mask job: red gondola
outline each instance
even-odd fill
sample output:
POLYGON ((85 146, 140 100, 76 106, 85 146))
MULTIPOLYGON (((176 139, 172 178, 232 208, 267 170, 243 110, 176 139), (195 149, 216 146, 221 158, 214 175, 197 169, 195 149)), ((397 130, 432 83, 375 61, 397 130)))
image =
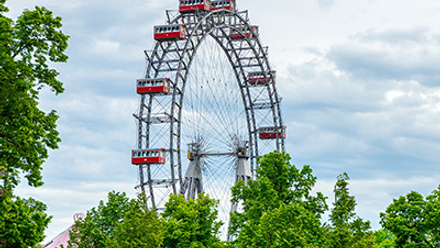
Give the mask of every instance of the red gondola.
POLYGON ((211 9, 211 1, 209 0, 180 0, 179 3, 179 12, 182 13, 195 12, 196 10, 203 11, 210 11, 211 9))
POLYGON ((168 25, 154 26, 154 39, 157 40, 177 40, 186 39, 186 30, 183 24, 174 24, 172 25, 168 25))
POLYGON ((166 160, 166 155, 164 149, 160 148, 162 149, 150 149, 136 150, 132 150, 132 164, 136 165, 143 164, 165 164, 166 160))
POLYGON ((162 93, 166 93, 164 94, 170 93, 171 80, 167 78, 160 78, 156 79, 138 79, 137 82, 137 93, 140 94, 145 94, 162 93))
POLYGON ((270 83, 273 78, 273 82, 275 83, 276 73, 277 72, 273 70, 269 73, 266 73, 266 77, 262 71, 254 72, 249 72, 248 75, 248 83, 251 84, 265 84, 270 83))
POLYGON ((216 1, 211 1, 211 5, 213 12, 214 10, 223 9, 231 11, 235 11, 235 0, 214 0, 216 1))
POLYGON ((278 137, 284 139, 286 138, 286 126, 281 126, 283 127, 262 127, 258 129, 259 138, 262 139, 274 139, 278 137))
POLYGON ((254 37, 258 37, 259 33, 259 29, 258 26, 251 26, 250 29, 244 28, 239 29, 235 30, 232 30, 230 35, 230 39, 244 39, 245 37, 248 38, 253 38, 255 33, 256 36, 254 37))

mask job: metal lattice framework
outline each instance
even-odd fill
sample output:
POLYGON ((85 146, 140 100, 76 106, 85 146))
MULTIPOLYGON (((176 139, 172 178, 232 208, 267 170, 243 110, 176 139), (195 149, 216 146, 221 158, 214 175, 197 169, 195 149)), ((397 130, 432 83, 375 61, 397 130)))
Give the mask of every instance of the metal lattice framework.
POLYGON ((284 140, 278 137, 270 140, 262 140, 258 138, 258 128, 262 126, 283 127, 283 122, 281 116, 280 103, 268 59, 268 48, 262 46, 258 36, 249 21, 247 11, 235 12, 222 9, 209 12, 177 13, 167 12, 167 24, 183 24, 187 31, 187 39, 156 41, 151 51, 145 51, 147 62, 146 78, 170 78, 172 82, 171 93, 162 95, 146 94, 141 95, 138 112, 134 115, 138 122, 138 148, 164 148, 166 152, 166 164, 158 165, 151 164, 139 165, 139 186, 149 199, 149 206, 161 210, 170 193, 181 193, 191 197, 200 190, 213 189, 211 196, 220 200, 220 212, 229 212, 229 189, 236 180, 251 179, 257 166, 256 158, 273 150, 284 151, 284 140), (270 84, 250 85, 247 81, 247 74, 253 71, 262 71, 265 78, 270 78, 270 84), (231 39, 231 31, 242 34, 243 39, 231 39), (189 172, 194 162, 197 166, 197 172, 189 172), (200 179, 198 173, 211 175, 200 179), (188 168, 185 177, 181 172, 188 168), (187 155, 187 144, 190 150, 187 155), (190 180, 198 181, 191 184, 190 180), (222 183, 228 181, 228 186, 222 183))

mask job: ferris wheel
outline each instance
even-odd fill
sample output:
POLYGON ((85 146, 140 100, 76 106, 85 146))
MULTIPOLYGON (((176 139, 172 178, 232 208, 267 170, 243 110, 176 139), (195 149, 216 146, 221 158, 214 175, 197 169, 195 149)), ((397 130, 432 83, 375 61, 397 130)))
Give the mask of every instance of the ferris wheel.
POLYGON ((219 216, 226 224, 229 217, 229 211, 237 211, 237 206, 230 203, 230 189, 237 180, 252 180, 257 166, 257 157, 275 150, 283 151, 286 132, 281 116, 280 103, 281 99, 276 90, 276 72, 270 67, 268 59, 268 47, 263 47, 260 41, 258 26, 250 24, 247 11, 237 11, 234 0, 220 1, 198 0, 179 0, 179 12, 167 11, 167 24, 154 27, 154 36, 155 42, 152 50, 146 51, 147 67, 145 78, 137 80, 137 92, 140 96, 138 111, 134 115, 138 123, 138 148, 132 151, 132 164, 139 166, 139 189, 147 195, 149 208, 163 209, 170 193, 185 195, 185 199, 196 198, 198 193, 205 192, 212 198, 219 200, 219 216))

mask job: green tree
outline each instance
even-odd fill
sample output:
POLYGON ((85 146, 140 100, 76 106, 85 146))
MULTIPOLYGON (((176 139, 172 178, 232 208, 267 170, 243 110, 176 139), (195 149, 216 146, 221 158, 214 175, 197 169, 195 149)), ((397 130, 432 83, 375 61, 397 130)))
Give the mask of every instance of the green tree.
POLYGON ((60 140, 56 127, 57 116, 55 110, 47 114, 38 108, 39 93, 42 86, 47 86, 57 94, 63 92, 62 83, 56 79, 58 72, 48 66, 54 62, 67 62, 67 56, 63 53, 67 47, 68 36, 64 35, 60 30, 62 26, 60 17, 54 17, 52 12, 43 7, 35 7, 33 11, 26 10, 14 21, 5 15, 9 11, 5 5, 6 0, 0 0, 0 172, 1 190, 0 197, 0 243, 6 247, 37 247, 44 237, 44 231, 50 220, 45 212, 47 208, 44 203, 31 199, 23 199, 13 195, 13 189, 20 183, 20 175, 24 174, 30 186, 38 187, 43 184, 41 173, 42 165, 48 155, 48 148, 55 149, 60 140))
POLYGON ((375 240, 375 248, 395 248, 396 246, 394 241, 395 237, 394 236, 390 231, 384 229, 380 229, 374 232, 375 240))
POLYGON ((31 198, 29 199, 22 199, 18 197, 0 197, 0 247, 28 248, 31 247, 39 247, 38 244, 44 240, 44 231, 51 219, 45 212, 47 209, 46 205, 31 198))
POLYGON ((425 227, 428 231, 429 238, 429 242, 431 246, 440 247, 440 224, 439 226, 440 220, 440 184, 437 189, 431 192, 431 194, 426 197, 426 208, 424 214, 426 220, 425 223, 425 227))
POLYGON ((165 230, 165 237, 163 247, 170 248, 190 247, 193 248, 210 248, 223 247, 224 245, 217 236, 222 223, 217 221, 216 222, 218 211, 216 208, 218 201, 211 199, 203 193, 196 199, 190 199, 186 201, 183 195, 171 195, 169 201, 165 204, 166 208, 162 214, 165 220, 164 228, 165 230))
POLYGON ((395 241, 396 247, 409 248, 415 247, 419 248, 436 247, 440 247, 440 228, 438 224, 440 220, 440 185, 439 188, 426 197, 426 199, 418 192, 412 191, 405 196, 401 196, 393 201, 387 208, 385 212, 380 214, 381 218, 381 224, 383 228, 390 231, 395 237, 395 241))
POLYGON ((94 247, 95 248, 106 248, 106 242, 115 236, 115 230, 119 223, 123 221, 127 212, 130 210, 130 201, 125 193, 113 192, 108 192, 107 202, 101 201, 100 202, 97 208, 93 208, 87 212, 86 217, 82 220, 76 221, 75 226, 70 234, 69 247, 84 248, 94 247))
POLYGON ((68 242, 68 247, 83 248, 120 248, 143 247, 147 248, 160 247, 164 239, 163 222, 159 217, 157 213, 146 208, 146 199, 142 194, 136 199, 129 199, 125 193, 113 192, 109 192, 106 202, 101 201, 97 207, 88 211, 85 218, 75 222, 75 226, 70 233, 70 239, 68 242))
POLYGON ((330 240, 330 247, 339 248, 350 248, 354 247, 363 248, 369 248, 374 246, 374 238, 369 221, 364 221, 356 215, 355 208, 357 204, 354 197, 349 194, 348 182, 349 178, 347 174, 343 173, 337 177, 337 180, 334 191, 336 200, 330 215, 330 220, 332 224, 330 240))
POLYGON ((319 192, 313 196, 311 192, 316 182, 316 178, 312 174, 311 166, 305 166, 300 170, 289 163, 290 157, 287 153, 272 152, 258 159, 259 167, 256 171, 258 180, 249 182, 247 186, 240 180, 232 189, 232 201, 242 204, 243 211, 239 213, 234 213, 231 217, 232 226, 230 231, 231 235, 238 235, 235 244, 239 247, 324 247, 325 240, 324 238, 325 230, 320 221, 322 215, 328 208, 325 202, 325 197, 319 192))
POLYGON ((62 83, 57 80, 58 72, 48 66, 53 62, 66 62, 68 57, 63 53, 67 47, 68 37, 59 30, 62 26, 60 17, 54 17, 52 12, 43 7, 36 7, 32 11, 26 10, 19 16, 16 23, 4 15, 8 10, 5 5, 6 0, 0 0, 0 146, 0 168, 5 168, 5 175, 3 175, 4 185, 9 191, 18 185, 20 180, 20 173, 24 172, 29 185, 37 187, 43 184, 41 173, 42 165, 48 155, 47 148, 56 149, 60 140, 56 127, 57 115, 54 110, 47 114, 38 108, 39 92, 42 87, 47 86, 56 94, 63 93, 62 83))
POLYGON ((0 197, 3 197, 4 189, 2 176, 4 175, 4 168, 0 168, 0 197))
POLYGON ((155 211, 151 211, 146 208, 146 198, 141 196, 138 200, 130 202, 130 206, 127 212, 126 212, 124 220, 115 227, 114 236, 111 240, 108 236, 107 244, 106 248, 135 248, 139 247, 146 248, 154 248, 161 247, 164 238, 163 221, 155 211))

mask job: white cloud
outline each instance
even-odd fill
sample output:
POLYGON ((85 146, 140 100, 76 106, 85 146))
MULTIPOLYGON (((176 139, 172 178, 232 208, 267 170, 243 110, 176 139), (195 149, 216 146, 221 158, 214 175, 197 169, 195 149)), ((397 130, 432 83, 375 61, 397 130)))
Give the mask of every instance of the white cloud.
POLYGON ((353 36, 349 40, 338 45, 332 46, 326 57, 335 62, 336 66, 340 69, 361 78, 379 80, 414 80, 420 83, 430 86, 436 86, 440 75, 438 72, 440 68, 436 62, 440 57, 440 53, 438 50, 438 34, 431 32, 425 28, 415 28, 411 29, 402 29, 398 30, 392 29, 378 32, 373 30, 353 36))
POLYGON ((324 8, 329 8, 331 6, 335 3, 335 0, 318 0, 318 3, 320 7, 321 8, 326 9, 324 8))
POLYGON ((98 40, 94 42, 94 45, 92 49, 93 52, 102 55, 108 55, 113 53, 117 53, 119 52, 120 44, 119 42, 108 40, 98 40))

